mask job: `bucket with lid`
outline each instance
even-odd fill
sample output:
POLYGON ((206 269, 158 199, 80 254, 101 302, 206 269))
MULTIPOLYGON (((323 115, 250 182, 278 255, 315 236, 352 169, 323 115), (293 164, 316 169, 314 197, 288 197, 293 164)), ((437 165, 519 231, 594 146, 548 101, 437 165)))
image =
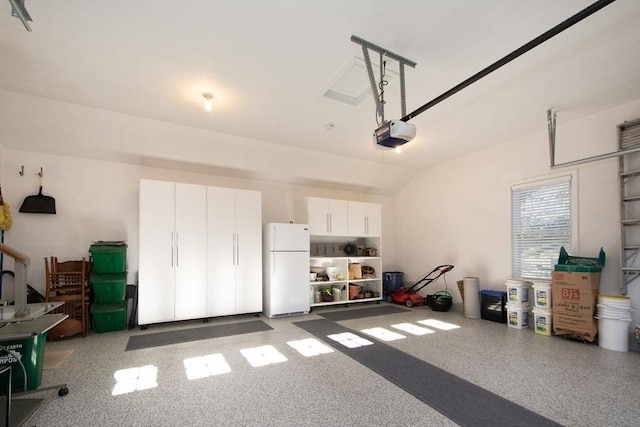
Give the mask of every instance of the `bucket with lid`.
POLYGON ((532 311, 533 311, 534 323, 534 328, 536 333, 543 335, 548 336, 552 335, 552 309, 547 309, 535 307, 532 311))
POLYGON ((506 304, 507 314, 507 323, 509 327, 517 329, 524 329, 528 328, 528 314, 529 308, 527 304, 517 304, 509 303, 506 304))
POLYGON ((533 298, 534 306, 538 308, 547 309, 552 309, 552 298, 551 285, 550 281, 532 281, 533 294, 533 298))
POLYGON ((514 304, 528 304, 529 300, 529 289, 532 283, 527 281, 514 279, 507 279, 505 284, 507 287, 507 302, 514 304))
POLYGON ((597 301, 597 310, 596 319, 598 319, 599 343, 599 347, 611 350, 625 352, 629 350, 629 325, 632 321, 631 312, 635 310, 631 305, 631 298, 623 295, 611 295, 599 294, 597 301))

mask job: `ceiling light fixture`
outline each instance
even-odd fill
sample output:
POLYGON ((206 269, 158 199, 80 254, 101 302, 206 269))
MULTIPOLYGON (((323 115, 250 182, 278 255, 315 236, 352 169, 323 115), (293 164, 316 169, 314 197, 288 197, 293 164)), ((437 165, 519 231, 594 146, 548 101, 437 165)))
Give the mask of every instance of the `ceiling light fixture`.
POLYGON ((210 93, 206 92, 205 91, 202 95, 204 99, 204 109, 207 111, 211 111, 213 106, 213 103, 214 95, 210 93))

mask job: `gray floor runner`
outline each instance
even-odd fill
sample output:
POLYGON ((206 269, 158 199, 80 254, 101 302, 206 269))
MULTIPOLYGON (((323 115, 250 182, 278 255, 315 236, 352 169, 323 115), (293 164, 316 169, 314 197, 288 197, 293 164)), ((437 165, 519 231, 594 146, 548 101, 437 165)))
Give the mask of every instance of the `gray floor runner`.
POLYGON ((274 329, 261 320, 253 320, 255 321, 242 322, 220 325, 200 327, 170 331, 136 335, 130 337, 126 347, 124 351, 136 350, 153 347, 163 346, 186 342, 222 337, 270 330, 274 329))
POLYGON ((339 310, 321 313, 316 313, 319 315, 331 321, 339 321, 383 315, 404 313, 410 310, 390 304, 383 304, 375 307, 339 310))
POLYGON ((538 414, 426 362, 383 343, 373 340, 375 344, 351 349, 334 342, 327 335, 349 332, 362 336, 358 331, 351 330, 331 321, 322 319, 298 322, 294 324, 312 334, 388 380, 462 426, 557 426, 561 425, 538 414))

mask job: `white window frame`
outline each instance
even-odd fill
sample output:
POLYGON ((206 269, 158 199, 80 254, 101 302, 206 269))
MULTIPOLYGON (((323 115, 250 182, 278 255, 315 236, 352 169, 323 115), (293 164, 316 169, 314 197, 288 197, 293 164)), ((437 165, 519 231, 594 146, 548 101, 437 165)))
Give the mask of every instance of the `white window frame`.
POLYGON ((577 201, 578 185, 578 170, 573 170, 560 173, 521 181, 512 183, 510 187, 510 217, 511 229, 510 236, 511 252, 510 250, 512 277, 527 279, 550 279, 552 270, 557 260, 561 246, 565 246, 565 248, 569 253, 573 253, 579 250, 578 239, 578 205, 577 201), (523 272, 516 256, 517 239, 514 221, 514 191, 529 189, 569 181, 570 193, 570 239, 557 247, 555 254, 548 262, 548 267, 543 267, 539 274, 531 274, 527 272, 523 272))

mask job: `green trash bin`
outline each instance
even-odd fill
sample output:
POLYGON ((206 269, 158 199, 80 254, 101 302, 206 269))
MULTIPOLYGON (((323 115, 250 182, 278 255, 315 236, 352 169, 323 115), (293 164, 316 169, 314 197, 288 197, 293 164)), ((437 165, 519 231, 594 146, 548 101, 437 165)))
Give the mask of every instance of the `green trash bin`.
MULTIPOLYGON (((26 339, 0 341, 0 345, 5 348, 0 348, 0 366, 11 365, 12 385, 12 389, 31 390, 37 389, 40 385, 42 378, 42 370, 44 362, 44 349, 47 335, 46 332, 26 339), (5 350, 10 350, 19 355, 27 375, 26 388, 25 383, 24 374, 19 362, 15 356, 5 350)), ((5 374, 0 375, 0 395, 5 395, 7 391, 5 374)))

